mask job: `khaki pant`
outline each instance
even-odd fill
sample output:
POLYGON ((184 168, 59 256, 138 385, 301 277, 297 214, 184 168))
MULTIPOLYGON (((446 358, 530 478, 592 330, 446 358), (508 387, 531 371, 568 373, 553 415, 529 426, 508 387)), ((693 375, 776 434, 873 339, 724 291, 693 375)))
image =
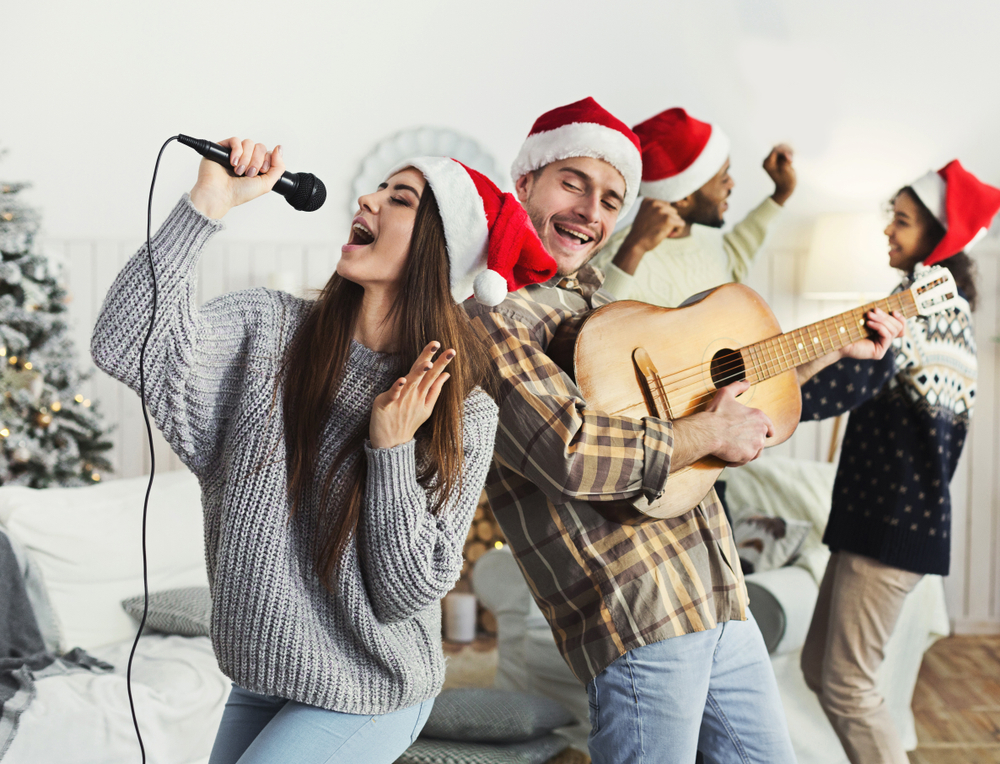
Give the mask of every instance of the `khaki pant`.
POLYGON ((893 631, 905 598, 923 576, 880 563, 872 558, 840 551, 831 556, 820 587, 817 603, 802 652, 801 665, 807 684, 817 695, 852 764, 908 764, 908 758, 884 701, 875 686, 876 673, 884 658, 884 648, 893 631))

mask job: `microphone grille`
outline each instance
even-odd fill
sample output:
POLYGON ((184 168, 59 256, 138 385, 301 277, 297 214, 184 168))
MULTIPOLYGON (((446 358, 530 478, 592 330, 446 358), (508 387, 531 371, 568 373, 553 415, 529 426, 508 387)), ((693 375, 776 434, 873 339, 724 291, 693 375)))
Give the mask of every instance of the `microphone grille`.
POLYGON ((321 180, 311 173, 301 172, 297 174, 298 182, 295 191, 287 197, 288 203, 298 211, 314 211, 318 209, 325 203, 327 194, 325 186, 321 180))

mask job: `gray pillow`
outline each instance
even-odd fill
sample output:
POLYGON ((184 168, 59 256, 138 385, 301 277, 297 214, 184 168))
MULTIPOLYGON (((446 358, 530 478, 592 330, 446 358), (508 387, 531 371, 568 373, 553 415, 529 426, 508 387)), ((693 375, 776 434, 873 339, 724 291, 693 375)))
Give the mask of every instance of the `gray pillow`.
MULTIPOLYGON (((208 587, 202 586, 165 590, 150 594, 146 627, 160 632, 185 636, 209 636, 212 601, 208 587)), ((141 621, 143 610, 143 596, 139 595, 122 601, 122 605, 126 612, 138 622, 141 621)))
POLYGON ((556 734, 550 734, 530 741, 501 745, 494 745, 478 743, 445 741, 419 738, 394 764, 541 764, 567 748, 569 744, 566 739, 556 734))
POLYGON ((437 697, 421 736, 452 741, 487 743, 517 743, 539 738, 556 728, 573 724, 576 720, 567 709, 554 700, 519 692, 485 688, 446 690, 437 697))

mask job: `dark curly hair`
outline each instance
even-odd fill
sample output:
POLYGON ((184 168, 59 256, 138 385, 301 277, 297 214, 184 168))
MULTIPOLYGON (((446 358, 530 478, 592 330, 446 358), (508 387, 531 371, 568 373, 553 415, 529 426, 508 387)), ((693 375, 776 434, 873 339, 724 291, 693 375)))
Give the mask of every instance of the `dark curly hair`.
MULTIPOLYGON (((938 263, 950 270, 956 282, 957 287, 968 302, 972 311, 976 309, 978 294, 976 283, 978 275, 976 263, 963 251, 943 260, 938 263)), ((915 202, 927 231, 928 245, 928 252, 932 251, 945 235, 946 229, 922 202, 911 186, 906 186, 897 191, 889 202, 890 207, 901 194, 905 193, 915 202)))

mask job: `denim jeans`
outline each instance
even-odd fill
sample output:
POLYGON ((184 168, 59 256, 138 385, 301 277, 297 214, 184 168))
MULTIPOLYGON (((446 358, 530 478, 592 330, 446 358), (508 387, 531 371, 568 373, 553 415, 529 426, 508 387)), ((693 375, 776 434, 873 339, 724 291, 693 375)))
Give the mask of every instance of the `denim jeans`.
POLYGON ((591 729, 589 744, 593 764, 693 764, 699 750, 707 764, 794 764, 795 758, 774 674, 760 630, 749 611, 747 621, 727 621, 714 629, 674 637, 629 651, 588 683, 591 729))
POLYGON ((433 699, 385 715, 358 715, 336 712, 278 697, 256 694, 233 684, 209 761, 209 764, 352 764, 391 764, 411 745, 426 722, 433 705, 433 699))

